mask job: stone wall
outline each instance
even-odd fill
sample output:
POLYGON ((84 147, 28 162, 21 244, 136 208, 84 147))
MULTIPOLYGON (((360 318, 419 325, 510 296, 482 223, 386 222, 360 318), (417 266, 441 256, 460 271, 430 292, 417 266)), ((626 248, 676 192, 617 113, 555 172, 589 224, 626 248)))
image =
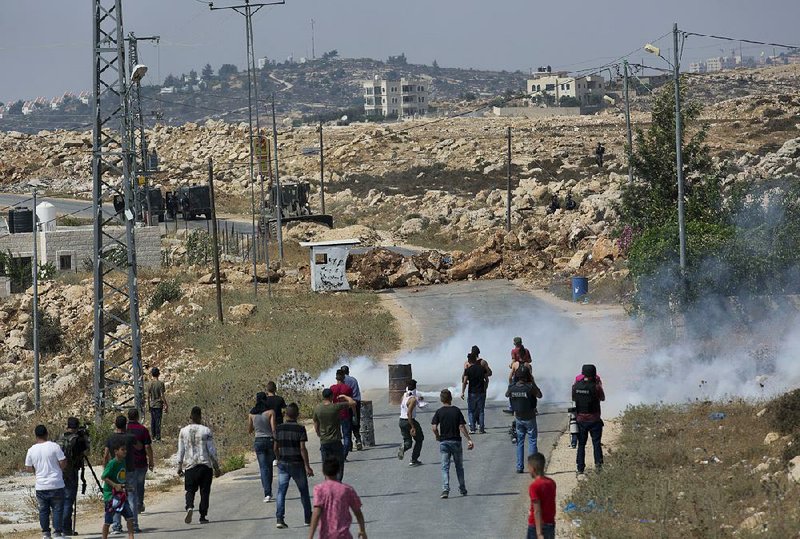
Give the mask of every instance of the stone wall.
POLYGON ((581 107, 549 107, 545 108, 541 107, 493 107, 493 112, 495 116, 504 117, 548 118, 562 116, 579 116, 581 113, 581 107))
MULTIPOLYGON (((40 264, 51 262, 58 270, 65 271, 85 270, 84 261, 93 259, 93 229, 90 225, 84 227, 60 227, 54 231, 39 233, 39 250, 40 264), (62 257, 70 257, 62 262, 62 257)), ((157 227, 135 228, 135 237, 138 267, 159 268, 162 260, 161 251, 161 230, 157 227)), ((0 237, 0 250, 5 252, 10 250, 15 256, 32 256, 32 233, 22 233, 0 237)), ((107 233, 117 238, 124 238, 125 227, 106 227, 107 233)), ((111 240, 106 240, 106 245, 111 240)))

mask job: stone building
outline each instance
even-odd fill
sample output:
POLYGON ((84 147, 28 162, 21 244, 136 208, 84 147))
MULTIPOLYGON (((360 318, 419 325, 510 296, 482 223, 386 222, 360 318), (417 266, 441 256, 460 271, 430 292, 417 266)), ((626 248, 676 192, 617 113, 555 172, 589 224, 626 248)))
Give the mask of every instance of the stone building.
POLYGON ((402 78, 398 80, 381 79, 376 75, 372 80, 363 82, 365 114, 370 117, 381 116, 386 117, 395 116, 400 118, 414 116, 424 115, 428 112, 429 98, 429 80, 418 78, 402 78))

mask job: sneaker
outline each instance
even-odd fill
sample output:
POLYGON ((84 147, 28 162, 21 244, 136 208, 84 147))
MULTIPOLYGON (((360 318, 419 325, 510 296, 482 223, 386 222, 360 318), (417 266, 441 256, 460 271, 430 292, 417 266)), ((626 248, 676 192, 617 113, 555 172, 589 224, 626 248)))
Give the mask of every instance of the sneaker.
POLYGON ((468 492, 466 488, 460 488, 460 494, 463 496, 467 496, 468 494, 468 492))
POLYGON ((476 433, 476 430, 473 428, 470 428, 469 432, 472 436, 473 435, 476 433))
POLYGON ((409 467, 414 467, 421 466, 423 463, 421 461, 417 460, 413 460, 409 463, 409 467))
POLYGON ((511 440, 512 444, 516 445, 517 443, 517 438, 512 438, 511 440))
POLYGON ((199 520, 200 525, 201 524, 205 524, 209 523, 209 521, 205 516, 201 516, 199 520))
POLYGON ((193 512, 193 508, 188 508, 186 511, 186 515, 184 521, 186 524, 190 524, 192 521, 193 512))
POLYGON ((484 429, 480 429, 479 432, 481 434, 486 434, 486 430, 484 429))
POLYGON ((142 503, 139 507, 138 513, 144 513, 145 511, 145 505, 142 503))
POLYGON ((361 451, 363 450, 363 446, 362 442, 357 442, 356 445, 356 449, 357 451, 361 451))
POLYGON ((310 527, 311 525, 311 521, 306 521, 304 524, 305 527, 310 527))
POLYGON ((522 474, 525 473, 524 469, 516 469, 516 473, 518 474, 522 474))
POLYGON ((508 414, 512 414, 514 413, 513 410, 509 409, 503 409, 502 412, 508 414))
POLYGON ((45 533, 42 535, 42 539, 51 539, 51 535, 49 533, 45 533))
POLYGON ((273 499, 274 498, 270 495, 266 495, 268 496, 265 496, 263 502, 266 503, 270 503, 273 499))
POLYGON ((403 460, 405 451, 402 446, 398 449, 397 456, 397 457, 399 460, 403 460))
POLYGON ((443 491, 442 492, 440 496, 441 499, 447 499, 449 496, 449 491, 445 491, 447 490, 443 491))
POLYGON ((123 534, 123 531, 121 526, 113 526, 111 530, 113 534, 117 535, 122 534, 123 534))
POLYGON ((284 529, 288 528, 288 525, 282 520, 278 520, 276 523, 276 528, 279 529, 284 529))
POLYGON ((135 531, 133 532, 138 534, 142 533, 144 533, 143 532, 140 527, 136 526, 135 526, 133 530, 135 531))

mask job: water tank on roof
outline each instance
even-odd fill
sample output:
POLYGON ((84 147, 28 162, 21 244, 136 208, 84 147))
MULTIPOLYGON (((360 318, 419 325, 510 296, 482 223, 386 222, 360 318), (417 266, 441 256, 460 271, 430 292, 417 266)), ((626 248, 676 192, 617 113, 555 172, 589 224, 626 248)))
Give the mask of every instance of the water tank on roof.
POLYGON ((8 222, 9 232, 13 234, 31 232, 33 231, 33 211, 27 207, 11 208, 8 213, 8 222))
POLYGON ((36 212, 37 220, 40 226, 39 231, 54 231, 56 228, 56 209, 50 202, 41 202, 36 207, 36 212))

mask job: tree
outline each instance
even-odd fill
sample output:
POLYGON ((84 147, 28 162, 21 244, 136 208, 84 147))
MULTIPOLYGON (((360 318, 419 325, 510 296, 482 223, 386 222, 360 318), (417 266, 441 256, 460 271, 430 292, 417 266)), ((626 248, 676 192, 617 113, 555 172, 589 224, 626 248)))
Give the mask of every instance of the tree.
POLYGON ((436 59, 434 59, 432 63, 432 66, 433 70, 438 72, 440 68, 438 63, 436 59))
POLYGON ((188 79, 190 83, 196 83, 198 80, 198 75, 196 71, 194 70, 190 70, 188 79))
POLYGON ((233 75, 238 74, 238 69, 235 65, 231 64, 223 64, 218 71, 218 76, 222 79, 227 79, 233 75))
POLYGON ((8 109, 7 111, 9 115, 20 115, 22 112, 23 104, 24 104, 22 100, 18 100, 8 105, 8 109))
POLYGON ((407 59, 404 53, 400 53, 402 54, 394 56, 389 56, 387 62, 390 65, 407 65, 407 59))
POLYGON ((338 57, 339 53, 338 54, 338 50, 334 49, 333 50, 323 53, 322 58, 324 60, 334 59, 338 57))
POLYGON ((208 63, 202 68, 201 77, 202 75, 202 80, 207 81, 211 80, 214 76, 214 72, 212 66, 208 63))
POLYGON ((173 87, 179 85, 179 81, 175 76, 170 73, 167 76, 164 80, 164 82, 163 86, 168 87, 173 87))

